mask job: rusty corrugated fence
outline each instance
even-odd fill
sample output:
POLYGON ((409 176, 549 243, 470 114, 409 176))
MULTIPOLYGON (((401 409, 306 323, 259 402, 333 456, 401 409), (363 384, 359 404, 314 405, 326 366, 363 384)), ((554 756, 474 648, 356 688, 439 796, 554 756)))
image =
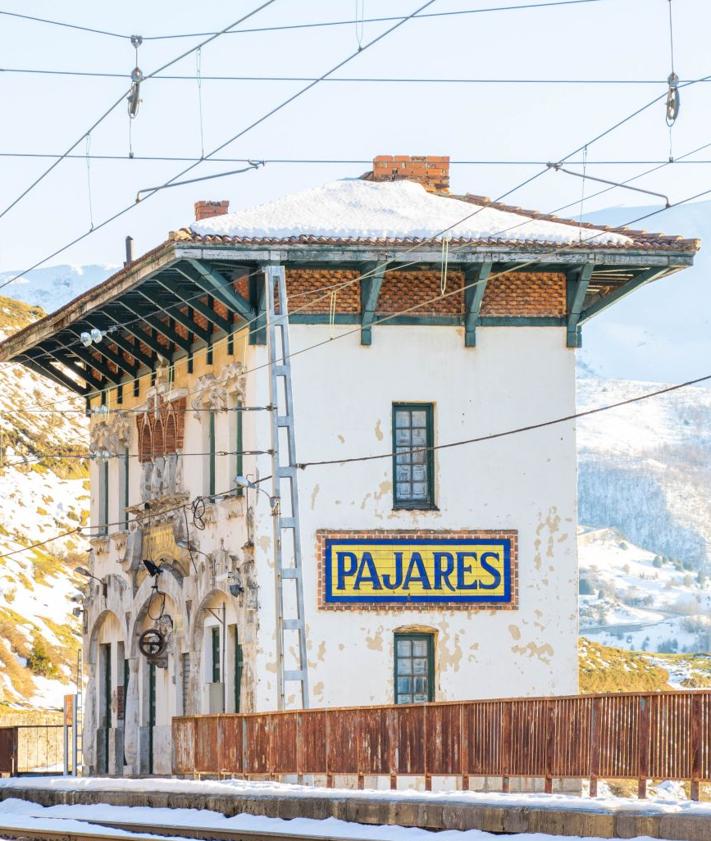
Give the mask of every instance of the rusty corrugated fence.
POLYGON ((693 796, 698 797, 698 782, 711 781, 711 691, 633 693, 547 698, 529 698, 258 713, 178 717, 173 719, 173 771, 177 774, 232 774, 246 777, 291 774, 325 774, 330 785, 334 774, 357 775, 360 785, 365 775, 388 775, 393 786, 398 775, 423 776, 428 787, 432 776, 459 776, 468 787, 470 776, 502 776, 506 790, 509 777, 541 777, 550 791, 553 778, 590 778, 594 789, 598 778, 627 778, 640 780, 640 795, 644 796, 647 779, 690 780, 693 796))

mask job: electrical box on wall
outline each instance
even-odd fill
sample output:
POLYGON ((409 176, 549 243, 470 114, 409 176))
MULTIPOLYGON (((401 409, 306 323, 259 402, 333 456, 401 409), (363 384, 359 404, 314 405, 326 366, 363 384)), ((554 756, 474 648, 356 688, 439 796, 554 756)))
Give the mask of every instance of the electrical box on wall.
POLYGON ((211 683, 207 684, 208 696, 208 712, 211 714, 224 712, 224 684, 220 682, 221 683, 211 683))

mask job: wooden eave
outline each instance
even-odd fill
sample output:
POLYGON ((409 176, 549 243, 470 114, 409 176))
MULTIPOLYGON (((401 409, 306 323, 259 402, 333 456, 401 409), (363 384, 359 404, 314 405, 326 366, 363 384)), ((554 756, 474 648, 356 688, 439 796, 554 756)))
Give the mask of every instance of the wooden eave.
MULTIPOLYGON (((283 264, 293 268, 354 268, 361 272, 362 314, 347 315, 348 322, 361 320, 363 344, 371 342, 372 325, 377 324, 377 286, 370 281, 375 267, 380 272, 428 266, 440 268, 442 249, 429 243, 418 245, 280 243, 259 245, 250 242, 214 243, 187 241, 179 236, 169 240, 51 314, 0 342, 0 361, 18 361, 85 395, 120 383, 142 371, 155 370, 161 357, 174 361, 250 322, 250 343, 264 343, 264 305, 258 269, 267 264, 283 264), (78 335, 94 327, 107 331, 102 342, 84 349, 78 335), (239 294, 233 281, 248 273, 248 295, 239 294)), ((479 309, 483 295, 467 296, 462 315, 430 317, 411 315, 387 318, 387 324, 452 324, 465 326, 467 346, 475 346, 477 325, 518 324, 566 324, 570 346, 579 343, 580 324, 637 287, 692 265, 695 251, 682 239, 679 252, 669 248, 669 240, 658 250, 648 247, 582 248, 579 242, 569 248, 524 244, 513 246, 473 245, 450 251, 449 267, 471 277, 503 272, 559 272, 567 275, 569 310, 565 318, 480 317, 479 309)), ((322 315, 302 313, 293 318, 300 323, 323 323, 322 315)))

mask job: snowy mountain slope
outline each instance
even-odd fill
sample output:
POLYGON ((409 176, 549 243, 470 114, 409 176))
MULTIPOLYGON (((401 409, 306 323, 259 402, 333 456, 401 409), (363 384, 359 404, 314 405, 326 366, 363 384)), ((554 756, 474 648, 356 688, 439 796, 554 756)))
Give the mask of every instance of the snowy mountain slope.
MULTIPOLYGON (((0 370, 0 556, 74 528, 87 520, 88 486, 86 469, 82 462, 65 456, 86 450, 86 423, 81 402, 46 380, 18 365, 1 365, 0 370), (47 413, 46 408, 72 409, 70 414, 47 413), (57 455, 57 459, 36 461, 38 455, 46 453, 57 455)), ((0 703, 39 706, 58 706, 71 678, 79 644, 79 623, 71 614, 71 595, 77 593, 76 582, 70 572, 72 554, 84 547, 81 537, 71 536, 46 546, 0 558, 0 703)), ((0 335, 10 334, 43 314, 41 310, 0 297, 0 335)))
MULTIPOLYGON (((91 265, 81 266, 59 265, 34 269, 21 278, 10 283, 2 288, 2 295, 35 306, 41 307, 47 312, 52 312, 87 290, 104 280, 118 269, 118 265, 91 265)), ((0 286, 15 276, 17 271, 0 272, 0 286)))
MULTIPOLYGON (((711 388, 687 388, 582 419, 578 423, 579 485, 579 523, 596 528, 615 527, 628 539, 654 553, 671 557, 696 570, 711 570, 709 551, 711 542, 711 388)), ((658 384, 603 379, 589 375, 578 377, 578 409, 582 410, 612 403, 655 390, 658 384)))
POLYGON ((629 542, 619 531, 610 528, 594 529, 580 528, 578 540, 580 575, 580 634, 602 644, 640 651, 667 652, 708 652, 711 633, 711 579, 683 567, 681 563, 643 549, 629 542))

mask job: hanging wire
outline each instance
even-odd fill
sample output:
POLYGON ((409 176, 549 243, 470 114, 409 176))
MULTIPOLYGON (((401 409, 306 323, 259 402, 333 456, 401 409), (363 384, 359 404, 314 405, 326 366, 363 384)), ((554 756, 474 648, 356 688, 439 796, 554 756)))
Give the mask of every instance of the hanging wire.
POLYGON ((198 98, 199 118, 200 140, 200 147, 201 149, 200 158, 203 159, 205 154, 204 137, 203 112, 202 89, 201 58, 201 47, 196 52, 195 58, 196 60, 196 74, 198 98))
POLYGON ((364 34, 365 4, 365 0, 355 0, 355 29, 358 46, 359 51, 362 50, 362 46, 364 34))
POLYGON ((85 153, 87 180, 89 217, 90 221, 90 230, 94 230, 93 204, 92 193, 91 168, 91 158, 90 154, 91 144, 91 134, 88 134, 86 138, 85 153))
POLYGON ((442 237, 442 241, 440 284, 440 291, 441 295, 446 294, 448 275, 449 244, 451 236, 448 234, 442 237))
POLYGON ((335 290, 330 293, 329 316, 329 328, 331 337, 335 336, 335 323, 337 304, 337 290, 335 290))
POLYGON ((674 48, 673 25, 672 0, 668 0, 669 22, 670 55, 671 71, 667 81, 668 83, 668 89, 666 101, 666 123, 670 130, 669 134, 670 142, 669 159, 673 161, 672 136, 671 129, 678 117, 680 106, 679 79, 675 71, 674 62, 674 48))
POLYGON ((582 220, 584 208, 586 181, 586 174, 588 151, 587 144, 583 151, 583 164, 582 179, 581 194, 579 214, 579 241, 582 242, 582 220))

